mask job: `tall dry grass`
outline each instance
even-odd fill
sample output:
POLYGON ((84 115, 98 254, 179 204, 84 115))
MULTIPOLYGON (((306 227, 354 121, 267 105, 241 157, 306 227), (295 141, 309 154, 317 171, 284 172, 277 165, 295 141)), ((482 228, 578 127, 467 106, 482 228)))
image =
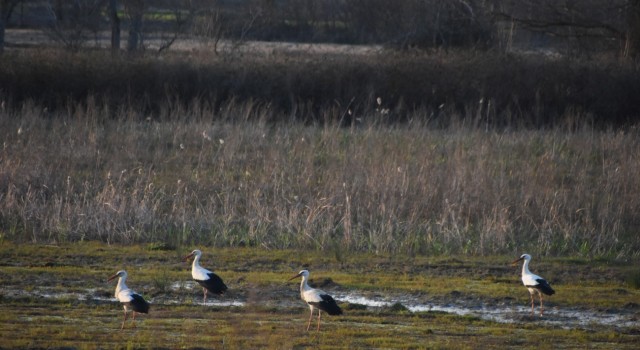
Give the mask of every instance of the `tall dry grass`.
MULTIPOLYGON (((547 130, 497 130, 453 120, 446 128, 430 126, 429 116, 413 111, 406 124, 384 125, 385 116, 373 108, 358 116, 351 128, 332 123, 313 125, 296 122, 264 122, 272 119, 270 106, 252 102, 230 103, 214 110, 195 100, 188 109, 179 105, 162 109, 157 115, 147 115, 129 106, 115 112, 90 100, 85 104, 54 114, 27 102, 19 109, 0 110, 0 238, 15 241, 57 241, 100 240, 108 242, 165 242, 172 245, 195 244, 226 246, 248 245, 269 248, 301 248, 423 254, 463 253, 472 254, 514 253, 603 255, 623 257, 640 255, 638 210, 640 206, 640 136, 638 130, 616 131, 593 130, 586 126, 568 129, 558 127, 547 130)), ((327 115, 325 120, 340 120, 339 116, 327 115)), ((341 114, 345 111, 325 110, 327 114, 341 114)))

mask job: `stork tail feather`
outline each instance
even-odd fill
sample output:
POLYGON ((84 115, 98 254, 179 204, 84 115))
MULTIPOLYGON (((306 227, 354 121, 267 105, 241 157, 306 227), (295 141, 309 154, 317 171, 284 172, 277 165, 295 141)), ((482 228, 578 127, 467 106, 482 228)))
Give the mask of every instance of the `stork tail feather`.
POLYGON ((326 312, 330 315, 340 315, 343 313, 341 309, 337 304, 335 300, 329 295, 325 294, 324 294, 320 296, 323 300, 322 302, 317 303, 317 307, 322 310, 326 312))
POLYGON ((555 294, 555 292, 547 281, 543 279, 538 279, 537 281, 538 283, 537 288, 543 293, 547 295, 551 295, 555 294))
POLYGON ((129 303, 129 304, 134 312, 143 313, 148 313, 150 306, 148 302, 141 296, 137 294, 133 294, 132 299, 129 303))
POLYGON ((210 292, 214 294, 221 295, 225 292, 228 288, 220 277, 213 273, 208 274, 209 279, 204 281, 196 280, 200 285, 204 287, 210 292))

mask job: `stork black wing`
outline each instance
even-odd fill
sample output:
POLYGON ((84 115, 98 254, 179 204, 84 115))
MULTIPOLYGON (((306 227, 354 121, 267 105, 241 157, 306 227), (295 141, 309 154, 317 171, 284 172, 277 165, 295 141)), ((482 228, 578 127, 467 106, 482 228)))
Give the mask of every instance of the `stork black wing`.
POLYGON ((340 315, 343 313, 341 309, 336 302, 330 295, 326 294, 321 294, 322 301, 310 303, 312 305, 326 312, 330 315, 340 315))
POLYGON ((539 284, 535 287, 538 289, 543 293, 547 295, 551 295, 555 294, 555 292, 547 281, 543 279, 536 279, 536 280, 538 283, 539 284))
POLYGON ((148 313, 150 306, 148 302, 141 296, 137 294, 131 294, 132 300, 128 303, 132 310, 139 313, 148 313))
POLYGON ((228 288, 220 277, 214 273, 208 273, 209 279, 204 281, 196 280, 200 285, 204 287, 210 292, 214 294, 220 295, 224 293, 228 288))

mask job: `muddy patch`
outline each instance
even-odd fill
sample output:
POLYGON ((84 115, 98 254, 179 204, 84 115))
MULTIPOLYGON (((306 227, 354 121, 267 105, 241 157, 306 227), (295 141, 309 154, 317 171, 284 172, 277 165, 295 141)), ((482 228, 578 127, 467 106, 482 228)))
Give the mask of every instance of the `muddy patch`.
POLYGON ((336 300, 353 304, 364 305, 371 308, 381 308, 392 307, 399 303, 411 312, 441 312, 464 316, 471 316, 486 320, 502 323, 536 322, 561 327, 566 329, 581 328, 587 328, 595 326, 636 327, 640 325, 640 314, 624 311, 597 311, 557 307, 545 308, 544 316, 539 316, 537 306, 535 315, 531 315, 531 310, 528 306, 514 305, 488 305, 481 302, 451 303, 424 302, 407 295, 392 298, 384 297, 375 299, 355 293, 335 293, 336 300))
MULTIPOLYGON (((589 329, 602 326, 626 328, 637 328, 640 324, 640 313, 637 309, 631 310, 590 310, 552 306, 545 308, 544 316, 539 316, 536 304, 536 315, 532 315, 529 305, 517 305, 513 302, 504 302, 492 304, 477 300, 461 300, 454 302, 443 300, 426 301, 424 296, 418 297, 410 295, 389 295, 381 294, 367 295, 351 291, 332 291, 334 298, 341 303, 346 303, 371 310, 407 310, 412 313, 433 312, 440 312, 462 316, 468 316, 500 323, 537 323, 569 329, 589 329)), ((178 281, 170 284, 168 294, 148 297, 150 303, 158 305, 176 305, 184 303, 209 307, 245 307, 254 303, 251 292, 240 294, 233 293, 221 297, 210 295, 204 304, 200 286, 192 281, 178 281)), ((75 300, 83 302, 116 302, 116 299, 105 291, 91 288, 82 291, 66 292, 56 288, 40 287, 28 291, 5 289, 1 291, 3 298, 12 298, 30 297, 61 300, 75 300)), ((262 305, 278 307, 295 307, 304 305, 294 290, 285 291, 264 291, 266 296, 260 300, 262 305)))

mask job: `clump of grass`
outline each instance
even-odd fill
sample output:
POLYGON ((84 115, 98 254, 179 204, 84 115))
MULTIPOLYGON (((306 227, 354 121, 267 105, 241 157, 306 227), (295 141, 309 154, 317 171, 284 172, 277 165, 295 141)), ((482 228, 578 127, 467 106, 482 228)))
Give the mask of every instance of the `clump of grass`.
POLYGON ((409 311, 408 308, 401 303, 400 302, 396 302, 389 306, 384 308, 384 311, 398 313, 408 312, 409 311))
POLYGON ((153 290, 155 294, 161 294, 159 295, 165 294, 169 291, 172 280, 166 270, 164 270, 159 273, 155 274, 152 278, 152 282, 153 290))
POLYGON ((368 309, 367 308, 367 306, 363 304, 353 303, 343 303, 345 304, 341 304, 341 307, 346 310, 356 310, 360 311, 368 309))
POLYGON ((176 249, 168 244, 169 243, 163 242, 150 242, 149 244, 148 242, 146 249, 151 251, 160 250, 165 250, 163 251, 172 250, 176 249))
POLYGON ((626 278, 627 282, 631 287, 636 289, 640 289, 640 270, 636 269, 635 269, 629 272, 628 273, 626 278))

